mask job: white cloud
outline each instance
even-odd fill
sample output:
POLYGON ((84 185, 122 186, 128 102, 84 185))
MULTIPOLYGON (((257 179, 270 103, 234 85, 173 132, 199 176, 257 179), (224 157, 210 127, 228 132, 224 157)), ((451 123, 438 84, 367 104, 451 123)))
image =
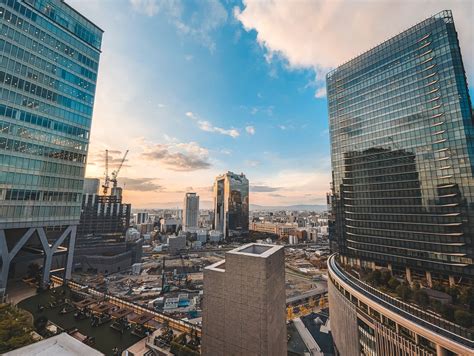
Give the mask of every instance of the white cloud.
POLYGON ((157 0, 130 0, 130 4, 131 3, 134 10, 140 13, 142 13, 150 17, 154 16, 158 13, 160 9, 158 5, 157 0))
POLYGON ((474 1, 466 0, 404 0, 392 1, 388 0, 372 1, 316 0, 280 1, 243 0, 244 9, 234 8, 234 15, 243 25, 247 31, 253 30, 257 31, 257 41, 266 51, 265 58, 271 62, 275 56, 285 59, 290 69, 312 69, 315 73, 317 87, 315 97, 321 97, 325 95, 323 90, 325 75, 328 71, 428 17, 444 9, 452 9, 468 76, 472 79, 473 71, 473 54, 474 32, 472 22, 474 11, 474 1))
POLYGON ((230 136, 230 137, 235 138, 239 136, 240 136, 240 134, 238 130, 233 128, 231 129, 225 129, 215 126, 212 125, 209 121, 203 120, 199 120, 198 122, 198 126, 201 130, 209 132, 217 133, 230 136))
POLYGON ((219 133, 220 134, 229 136, 233 138, 240 136, 240 132, 236 129, 234 128, 226 129, 216 126, 215 126, 209 121, 200 119, 195 113, 191 112, 186 112, 185 115, 189 118, 197 122, 199 128, 203 131, 215 133, 219 133))
POLYGON ((326 97, 326 87, 321 87, 317 89, 315 93, 315 97, 318 98, 322 98, 326 97))
POLYGON ((228 15, 226 10, 219 0, 203 0, 196 2, 197 6, 193 7, 190 1, 180 0, 129 0, 133 8, 136 12, 144 14, 150 17, 154 16, 161 12, 165 14, 169 22, 173 24, 179 33, 193 37, 205 46, 209 48, 211 52, 215 50, 216 44, 212 38, 212 34, 227 21, 228 15))
POLYGON ((256 132, 255 128, 252 126, 246 126, 245 128, 246 132, 250 135, 254 135, 256 132))
POLYGON ((212 166, 209 162, 209 153, 207 149, 202 147, 197 142, 183 143, 169 141, 171 142, 165 144, 161 143, 151 143, 142 139, 138 139, 139 144, 142 146, 143 152, 141 156, 144 160, 155 161, 163 165, 167 169, 175 171, 191 171, 210 168, 212 166))
POLYGON ((256 160, 245 160, 244 162, 247 166, 251 167, 255 168, 253 167, 258 167, 261 163, 260 161, 256 160))

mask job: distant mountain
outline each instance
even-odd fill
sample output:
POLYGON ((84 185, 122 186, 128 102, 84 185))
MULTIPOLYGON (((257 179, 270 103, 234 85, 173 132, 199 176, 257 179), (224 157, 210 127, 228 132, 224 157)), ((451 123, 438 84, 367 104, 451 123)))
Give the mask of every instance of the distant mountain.
POLYGON ((327 205, 300 205, 278 206, 265 206, 253 204, 250 204, 250 210, 256 210, 279 211, 311 211, 320 212, 327 211, 328 209, 327 205))

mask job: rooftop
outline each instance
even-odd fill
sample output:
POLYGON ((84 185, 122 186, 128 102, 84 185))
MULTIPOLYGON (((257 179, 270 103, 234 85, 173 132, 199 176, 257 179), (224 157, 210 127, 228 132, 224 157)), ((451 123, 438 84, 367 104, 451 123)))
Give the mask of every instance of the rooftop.
POLYGON ((266 258, 273 254, 284 247, 283 246, 267 244, 255 243, 250 243, 227 252, 226 254, 237 254, 250 256, 255 257, 259 257, 266 258))
POLYGON ((10 356, 20 356, 24 355, 39 356, 80 356, 84 355, 93 356, 99 356, 103 354, 71 336, 66 333, 62 333, 52 337, 29 345, 4 354, 10 356))

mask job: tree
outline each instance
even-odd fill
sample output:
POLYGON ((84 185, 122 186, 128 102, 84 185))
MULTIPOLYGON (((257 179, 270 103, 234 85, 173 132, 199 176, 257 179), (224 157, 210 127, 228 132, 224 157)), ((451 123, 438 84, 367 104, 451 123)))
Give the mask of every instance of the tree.
POLYGON ((34 342, 34 340, 31 333, 33 329, 27 313, 8 304, 0 304, 0 353, 4 353, 17 348, 25 346, 34 342))
POLYGON ((388 285, 391 290, 393 291, 397 290, 396 289, 400 284, 400 283, 395 277, 391 277, 388 281, 388 285))
POLYGON ((388 286, 388 283, 392 277, 391 272, 388 270, 383 270, 385 271, 381 272, 381 278, 380 283, 383 285, 388 286))
POLYGON ((405 284, 401 284, 396 288, 396 292, 397 294, 402 300, 407 301, 411 296, 411 290, 409 286, 405 284))
POLYGON ((380 285, 382 276, 380 270, 376 270, 368 273, 367 282, 372 285, 376 286, 380 285))
POLYGON ((440 312, 443 317, 444 318, 448 320, 453 321, 454 319, 454 308, 450 305, 442 304, 440 308, 440 312))
POLYGON ((413 300, 414 298, 415 302, 421 306, 425 306, 429 305, 429 298, 428 294, 424 291, 420 289, 419 289, 415 291, 413 295, 413 300))
POLYGON ((464 310, 459 309, 454 312, 454 322, 464 327, 469 328, 472 324, 472 315, 468 312, 464 310))

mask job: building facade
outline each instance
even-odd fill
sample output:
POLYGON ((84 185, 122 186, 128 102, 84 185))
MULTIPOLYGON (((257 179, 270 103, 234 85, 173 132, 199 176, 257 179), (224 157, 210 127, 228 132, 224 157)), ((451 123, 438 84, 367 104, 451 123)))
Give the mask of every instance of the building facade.
POLYGON ((204 287, 202 341, 202 354, 215 356, 232 355, 255 355, 270 356, 287 355, 286 306, 285 283, 285 259, 283 246, 256 244, 248 244, 227 252, 224 260, 204 268, 204 287))
POLYGON ((39 240, 45 259, 43 283, 49 281, 49 268, 52 257, 60 245, 69 240, 69 254, 65 277, 69 277, 76 231, 80 216, 84 173, 88 147, 102 35, 103 31, 61 0, 0 0, 0 93, 0 248, 2 259, 2 269, 0 279, 0 291, 6 287, 10 266, 15 257, 26 244, 39 240), (29 239, 35 235, 39 239, 29 239))
POLYGON ((470 99, 456 31, 451 12, 445 11, 424 21, 334 70, 327 76, 333 177, 333 209, 335 220, 331 228, 331 239, 336 250, 349 258, 396 269, 409 270, 408 274, 430 272, 427 278, 451 279, 451 282, 474 278, 473 250, 474 226, 472 203, 474 199, 474 148, 472 139, 474 132, 470 99))
POLYGON ((126 204, 122 202, 122 198, 111 195, 88 194, 84 194, 82 200, 82 208, 81 212, 80 223, 77 230, 77 234, 79 238, 87 236, 120 237, 124 236, 126 231, 130 227, 131 204, 126 204))
POLYGON ((216 178, 213 189, 214 195, 214 225, 215 230, 221 231, 226 239, 233 237, 242 236, 249 233, 249 182, 243 173, 239 175, 232 172, 228 172, 216 178))
MULTIPOLYGON (((444 11, 427 19, 330 72, 327 77, 332 167, 331 220, 329 224, 330 242, 334 254, 328 262, 331 322, 335 344, 339 355, 375 355, 398 354, 435 355, 441 356, 474 354, 474 340, 467 321, 462 326, 447 313, 427 311, 436 307, 442 310, 433 287, 446 290, 450 287, 468 290, 474 280, 473 249, 474 225, 472 204, 474 196, 474 158, 472 109, 456 30, 451 12, 444 11), (411 293, 421 287, 423 293, 431 292, 424 305, 415 306, 410 302, 366 283, 363 277, 369 271, 386 271, 395 285, 401 282, 411 293)), ((470 315, 469 308, 447 300, 445 307, 470 315)))
POLYGON ((186 193, 184 200, 183 211, 183 230, 185 231, 194 230, 198 228, 199 213, 199 196, 195 193, 186 193))

